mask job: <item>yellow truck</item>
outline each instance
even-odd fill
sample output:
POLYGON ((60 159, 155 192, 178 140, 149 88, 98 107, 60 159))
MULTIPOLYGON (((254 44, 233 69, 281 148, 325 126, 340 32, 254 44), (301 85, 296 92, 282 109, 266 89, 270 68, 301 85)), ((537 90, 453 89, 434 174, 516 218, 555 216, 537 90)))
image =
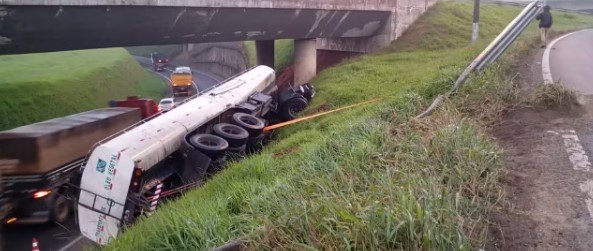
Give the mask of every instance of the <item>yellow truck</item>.
POLYGON ((187 96, 191 94, 193 87, 194 83, 192 73, 190 67, 176 67, 171 76, 171 83, 174 96, 187 96))

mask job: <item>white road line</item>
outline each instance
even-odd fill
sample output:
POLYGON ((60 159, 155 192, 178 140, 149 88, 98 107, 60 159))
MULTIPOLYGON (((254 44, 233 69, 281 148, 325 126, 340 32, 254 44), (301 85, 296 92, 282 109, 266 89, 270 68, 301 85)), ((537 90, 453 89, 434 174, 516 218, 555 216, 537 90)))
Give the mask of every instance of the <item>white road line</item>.
POLYGON ((556 135, 560 135, 558 132, 549 130, 546 132, 552 134, 556 135))
POLYGON ((590 29, 585 29, 583 30, 577 31, 567 34, 564 35, 554 40, 549 44, 544 52, 542 60, 542 73, 544 81, 544 84, 553 84, 554 80, 551 73, 550 60, 550 56, 551 50, 557 42, 564 38, 579 32, 581 32, 589 30, 590 29))
POLYGON ((79 236, 75 239, 60 249, 58 250, 61 251, 65 251, 72 246, 82 239, 84 237, 81 235, 79 236))
POLYGON ((172 81, 165 75, 159 72, 150 70, 151 71, 159 75, 170 82, 172 81))
POLYGON ((590 217, 593 219, 593 180, 586 180, 586 181, 580 184, 579 186, 581 191, 587 194, 589 198, 585 199, 585 201, 587 208, 589 212, 590 217))
POLYGON ((562 136, 566 150, 569 155, 569 160, 571 161, 574 170, 589 172, 591 169, 591 164, 588 157, 585 152, 583 147, 580 142, 579 139, 574 130, 570 130, 562 134, 562 136))
MULTIPOLYGON (((563 139, 566 151, 569 155, 569 160, 571 161, 574 170, 588 172, 590 173, 591 169, 591 164, 588 157, 585 152, 575 131, 573 130, 561 130, 558 132, 554 132, 560 134, 563 139)), ((586 194, 585 204, 589 213, 590 218, 593 222, 593 180, 588 179, 583 182, 579 184, 580 191, 586 194)), ((555 131, 547 131, 550 133, 555 131)))
POLYGON ((557 42, 566 37, 575 33, 577 32, 571 32, 573 33, 566 34, 554 40, 549 44, 548 44, 546 49, 544 52, 542 60, 542 71, 544 82, 544 84, 553 84, 554 82, 551 72, 550 65, 550 52, 553 47, 557 42))
POLYGON ((593 198, 593 180, 588 180, 580 184, 580 189, 590 197, 593 198))
POLYGON ((587 198, 586 200, 585 198, 585 202, 588 210, 589 211, 589 215, 593 222, 593 199, 589 198, 587 198))

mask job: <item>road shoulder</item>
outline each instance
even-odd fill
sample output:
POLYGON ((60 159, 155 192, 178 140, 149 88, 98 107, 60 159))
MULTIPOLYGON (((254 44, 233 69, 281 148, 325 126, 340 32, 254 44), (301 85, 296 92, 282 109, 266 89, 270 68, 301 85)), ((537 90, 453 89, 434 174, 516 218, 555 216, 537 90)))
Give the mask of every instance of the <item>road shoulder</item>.
MULTIPOLYGON (((593 171, 589 162, 593 145, 593 133, 588 125, 593 119, 593 98, 584 96, 582 106, 557 106, 549 108, 526 107, 514 110, 505 115, 502 121, 492 131, 498 143, 504 150, 504 156, 507 172, 501 181, 504 187, 505 195, 500 207, 493 211, 490 219, 492 223, 489 232, 488 250, 590 250, 593 246, 593 227, 592 212, 588 205, 593 206, 593 171)), ((543 82, 541 66, 542 50, 538 50, 525 57, 520 63, 517 77, 521 96, 529 96, 536 86, 543 82)))

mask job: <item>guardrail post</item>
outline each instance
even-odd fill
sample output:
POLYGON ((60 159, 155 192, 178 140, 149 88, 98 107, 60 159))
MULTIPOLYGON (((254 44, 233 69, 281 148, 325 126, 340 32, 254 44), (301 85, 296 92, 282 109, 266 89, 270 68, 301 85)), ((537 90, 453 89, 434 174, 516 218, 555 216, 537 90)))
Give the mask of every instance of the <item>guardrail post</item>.
POLYGON ((474 0, 474 6, 473 19, 472 38, 472 43, 476 41, 478 41, 477 40, 479 36, 479 16, 480 0, 474 0))

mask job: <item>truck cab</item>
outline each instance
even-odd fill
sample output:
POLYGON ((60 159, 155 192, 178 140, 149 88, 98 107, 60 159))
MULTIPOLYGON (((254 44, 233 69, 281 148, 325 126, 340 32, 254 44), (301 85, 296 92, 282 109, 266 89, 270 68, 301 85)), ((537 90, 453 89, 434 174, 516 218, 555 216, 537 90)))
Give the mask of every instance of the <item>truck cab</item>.
POLYGON ((175 69, 171 75, 171 84, 173 91, 174 96, 187 96, 191 95, 193 88, 194 82, 192 72, 190 67, 181 66, 175 69))
POLYGON ((163 71, 168 63, 169 63, 169 59, 164 55, 158 52, 151 52, 150 55, 151 63, 152 61, 154 71, 163 71))
POLYGON ((3 171, 0 180, 4 187, 2 196, 5 219, 4 224, 59 222, 64 222, 71 212, 73 199, 76 195, 76 189, 71 185, 78 186, 77 173, 85 156, 95 143, 104 139, 140 121, 141 117, 140 110, 136 108, 125 108, 115 107, 98 109, 23 126, 0 132, 0 161, 13 163, 12 168, 3 171))

